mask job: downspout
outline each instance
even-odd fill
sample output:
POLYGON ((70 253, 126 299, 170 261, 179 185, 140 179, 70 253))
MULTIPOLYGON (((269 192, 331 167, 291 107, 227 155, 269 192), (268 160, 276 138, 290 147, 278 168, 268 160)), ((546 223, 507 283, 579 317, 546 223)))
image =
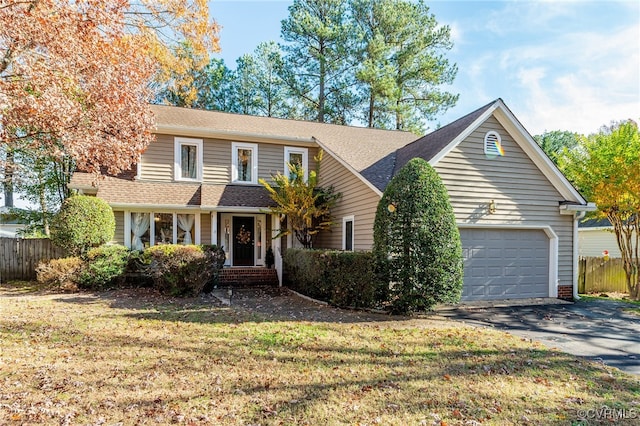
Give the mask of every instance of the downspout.
POLYGON ((574 215, 573 249, 573 298, 575 302, 580 299, 578 292, 578 272, 579 267, 578 263, 579 259, 578 244, 579 239, 578 230, 578 225, 579 221, 585 217, 587 211, 579 211, 574 215))

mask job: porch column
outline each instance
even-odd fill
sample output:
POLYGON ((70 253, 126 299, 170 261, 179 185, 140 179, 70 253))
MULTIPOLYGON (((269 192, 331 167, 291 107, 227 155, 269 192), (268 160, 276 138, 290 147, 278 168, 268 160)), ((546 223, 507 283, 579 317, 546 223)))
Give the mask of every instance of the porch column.
POLYGON ((281 238, 274 238, 279 232, 281 225, 279 219, 279 215, 275 214, 271 215, 271 219, 272 223, 271 227, 272 231, 272 248, 274 255, 275 266, 277 273, 279 282, 279 286, 282 286, 282 275, 283 271, 282 258, 283 253, 281 251, 281 238))
POLYGON ((131 248, 131 215, 130 211, 126 210, 123 212, 124 216, 124 234, 123 245, 127 247, 127 248, 131 248))
POLYGON ((215 212, 211 212, 211 244, 214 245, 219 246, 218 239, 218 227, 217 216, 217 212, 213 211, 215 212))
POLYGON ((194 244, 199 245, 201 244, 201 212, 199 211, 194 214, 194 231, 195 233, 194 244))

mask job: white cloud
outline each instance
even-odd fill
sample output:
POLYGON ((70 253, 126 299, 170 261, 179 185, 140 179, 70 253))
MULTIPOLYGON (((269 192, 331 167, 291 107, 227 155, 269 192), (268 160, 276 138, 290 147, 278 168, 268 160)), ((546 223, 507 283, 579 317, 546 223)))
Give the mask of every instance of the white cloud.
POLYGON ((586 134, 594 132, 602 125, 615 120, 640 117, 640 25, 636 24, 604 34, 593 32, 570 33, 546 44, 524 46, 506 50, 500 54, 500 64, 506 76, 512 75, 513 92, 518 94, 518 107, 525 111, 520 115, 524 125, 533 134, 539 134, 546 130, 568 130, 586 134))
POLYGON ((504 7, 489 14, 486 20, 485 25, 486 30, 500 36, 504 36, 510 33, 520 33, 527 29, 535 31, 542 31, 554 21, 552 20, 570 18, 573 14, 573 6, 568 2, 561 2, 553 1, 513 1, 504 3, 504 7))

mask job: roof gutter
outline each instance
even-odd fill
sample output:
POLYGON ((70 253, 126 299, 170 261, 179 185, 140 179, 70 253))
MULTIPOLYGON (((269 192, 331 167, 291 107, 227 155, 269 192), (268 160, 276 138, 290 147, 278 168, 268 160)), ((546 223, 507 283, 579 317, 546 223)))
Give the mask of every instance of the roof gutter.
POLYGON ((161 124, 156 126, 155 133, 170 134, 174 134, 183 136, 215 138, 229 140, 236 140, 250 142, 268 142, 284 144, 291 143, 311 145, 315 145, 315 140, 311 137, 302 137, 271 135, 266 135, 263 133, 258 133, 226 130, 188 127, 173 125, 165 125, 161 124))
MULTIPOLYGON (((578 225, 580 220, 583 219, 586 214, 585 210, 580 211, 575 209, 575 214, 573 222, 573 276, 572 295, 574 301, 580 300, 578 285, 578 271, 579 267, 578 263, 579 251, 579 235, 578 237, 579 226, 578 225)), ((595 204, 590 203, 595 208, 595 204)))
POLYGON ((595 203, 588 203, 586 204, 563 204, 559 206, 560 212, 562 214, 573 214, 579 212, 585 213, 594 211, 598 208, 595 203))
POLYGON ((172 210, 201 210, 201 206, 197 205, 171 204, 151 204, 129 203, 108 203, 114 210, 118 209, 119 210, 149 211, 172 210))

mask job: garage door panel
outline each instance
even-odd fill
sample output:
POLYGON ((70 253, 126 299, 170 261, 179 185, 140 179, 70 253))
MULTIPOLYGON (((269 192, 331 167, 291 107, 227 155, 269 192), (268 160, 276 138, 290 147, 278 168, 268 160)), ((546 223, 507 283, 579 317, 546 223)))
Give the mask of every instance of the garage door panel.
POLYGON ((543 230, 509 229, 461 229, 464 261, 464 275, 463 300, 484 300, 514 298, 549 297, 549 239, 543 230))

